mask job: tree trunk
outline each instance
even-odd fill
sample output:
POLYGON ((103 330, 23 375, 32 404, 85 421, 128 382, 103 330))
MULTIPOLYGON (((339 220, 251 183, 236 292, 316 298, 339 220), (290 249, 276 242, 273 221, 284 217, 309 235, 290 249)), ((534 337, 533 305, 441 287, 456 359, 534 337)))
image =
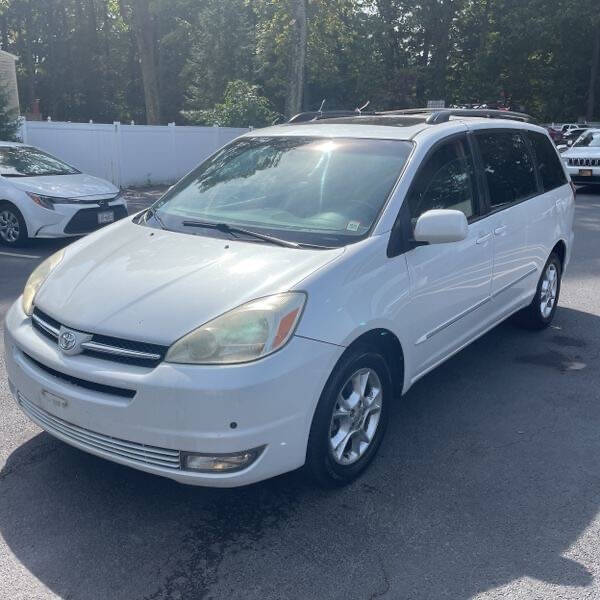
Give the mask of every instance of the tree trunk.
POLYGON ((33 25, 32 16, 33 10, 30 3, 28 2, 25 20, 26 37, 25 42, 25 53, 24 60, 25 70, 27 74, 26 83, 26 98, 25 105, 29 111, 35 99, 36 93, 35 71, 34 60, 34 51, 32 41, 34 35, 33 32, 33 25))
POLYGON ((306 0, 293 0, 293 19, 292 36, 291 59, 288 83, 288 95, 286 99, 285 113, 289 118, 302 110, 303 93, 305 73, 305 67, 307 43, 307 27, 306 0))
POLYGON ((430 29, 426 29, 424 35, 422 50, 421 56, 417 58, 418 71, 415 92, 416 102, 417 106, 425 106, 426 102, 425 96, 426 90, 426 72, 429 62, 431 43, 430 29))
POLYGON ((160 124, 160 110, 157 67, 157 63, 155 55, 155 35, 154 22, 150 12, 147 0, 131 0, 132 22, 137 44, 141 66, 142 79, 144 91, 146 114, 146 120, 148 124, 160 124))
POLYGON ((592 121, 594 115, 595 105, 595 96, 598 73, 600 62, 600 24, 595 27, 594 41, 593 45, 591 69, 587 102, 586 119, 588 121, 592 121))
POLYGON ((441 11, 436 15, 436 11, 432 11, 432 17, 436 17, 438 27, 437 44, 432 54, 431 63, 431 87, 430 92, 435 96, 434 100, 445 100, 447 103, 447 87, 448 67, 449 57, 451 46, 452 24, 457 8, 454 1, 445 1, 441 11))

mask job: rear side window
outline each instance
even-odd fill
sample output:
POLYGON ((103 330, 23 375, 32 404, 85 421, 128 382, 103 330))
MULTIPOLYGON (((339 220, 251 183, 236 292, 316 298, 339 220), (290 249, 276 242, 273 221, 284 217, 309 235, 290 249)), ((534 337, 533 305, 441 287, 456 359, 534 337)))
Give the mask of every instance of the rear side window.
POLYGON ((445 143, 439 147, 428 157, 419 171, 408 195, 408 202, 412 220, 416 219, 425 212, 432 209, 453 209, 462 211, 468 218, 473 216, 476 211, 474 188, 474 171, 472 158, 465 138, 459 138, 445 143))
POLYGON ((544 191, 549 191, 567 183, 566 178, 560 160, 552 143, 545 135, 535 132, 528 132, 527 134, 532 144, 536 158, 538 168, 541 178, 544 191))
POLYGON ((479 145, 483 166, 484 173, 490 196, 490 205, 494 208, 522 200, 537 193, 537 184, 532 157, 529 152, 526 142, 519 132, 499 131, 487 131, 476 136, 479 145))

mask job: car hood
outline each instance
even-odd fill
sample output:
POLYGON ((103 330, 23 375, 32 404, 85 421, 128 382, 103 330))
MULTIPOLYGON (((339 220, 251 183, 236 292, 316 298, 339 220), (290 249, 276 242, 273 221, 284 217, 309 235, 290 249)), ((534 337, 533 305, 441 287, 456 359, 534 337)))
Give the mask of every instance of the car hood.
POLYGON ((594 146, 587 147, 572 147, 567 150, 560 155, 564 158, 568 158, 593 157, 600 157, 600 147, 594 146))
POLYGON ((42 286, 35 300, 36 305, 55 319, 75 329, 134 340, 168 345, 188 332, 227 311, 253 299, 291 289, 311 273, 343 254, 344 250, 295 249, 264 244, 158 230, 134 224, 128 219, 94 234, 68 247, 63 260, 42 286))
POLYGON ((72 174, 70 175, 60 175, 29 177, 13 177, 4 179, 19 189, 41 195, 63 198, 79 198, 89 200, 111 197, 118 193, 119 189, 110 182, 85 174, 72 174))

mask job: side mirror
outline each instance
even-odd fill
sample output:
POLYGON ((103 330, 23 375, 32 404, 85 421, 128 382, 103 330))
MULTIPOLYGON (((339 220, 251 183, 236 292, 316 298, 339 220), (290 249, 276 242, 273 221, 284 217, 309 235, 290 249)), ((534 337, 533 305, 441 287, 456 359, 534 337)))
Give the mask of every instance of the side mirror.
POLYGON ((434 209, 423 213, 417 220, 414 231, 414 239, 418 242, 426 242, 432 244, 455 242, 463 240, 467 237, 468 231, 468 223, 466 217, 463 212, 457 210, 443 209, 434 209))

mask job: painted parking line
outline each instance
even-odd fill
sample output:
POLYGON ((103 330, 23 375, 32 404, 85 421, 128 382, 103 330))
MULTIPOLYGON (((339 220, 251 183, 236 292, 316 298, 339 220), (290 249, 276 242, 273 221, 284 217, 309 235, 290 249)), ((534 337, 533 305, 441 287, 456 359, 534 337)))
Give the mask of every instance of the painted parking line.
POLYGON ((23 254, 8 252, 0 251, 0 255, 5 256, 20 258, 33 259, 38 259, 42 257, 35 255, 23 254))

